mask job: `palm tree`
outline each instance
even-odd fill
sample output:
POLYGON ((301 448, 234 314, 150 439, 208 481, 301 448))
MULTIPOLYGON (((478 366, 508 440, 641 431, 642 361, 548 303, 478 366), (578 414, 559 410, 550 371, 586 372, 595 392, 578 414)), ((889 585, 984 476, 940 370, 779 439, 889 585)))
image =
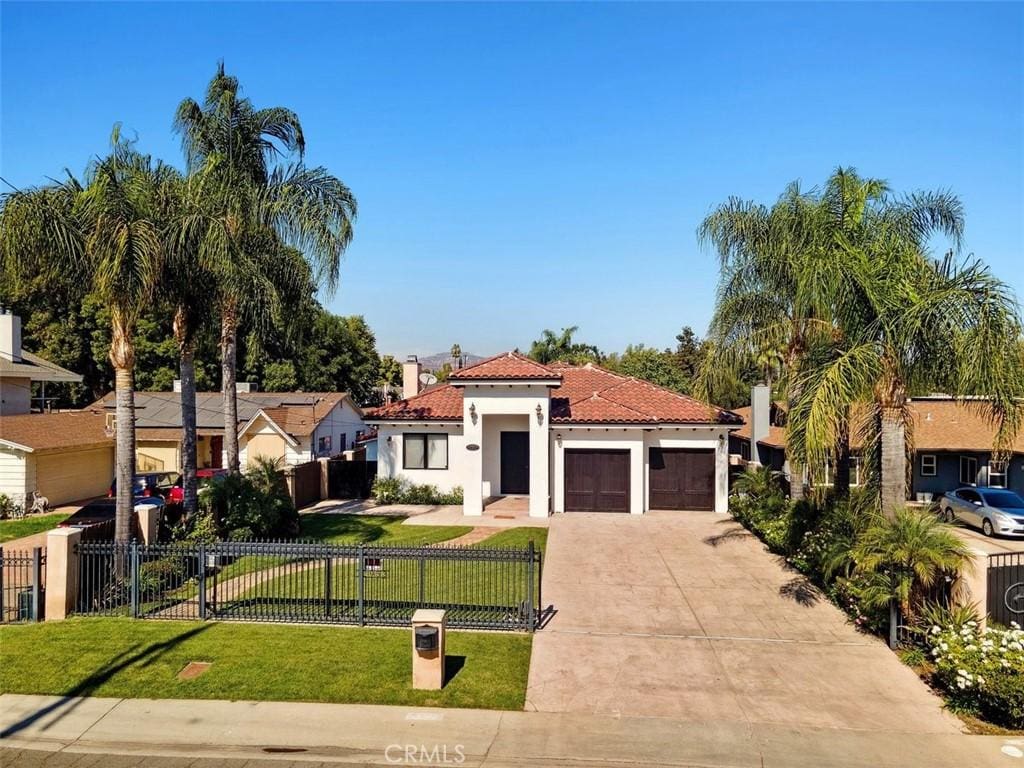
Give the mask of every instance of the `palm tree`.
POLYGON ((149 305, 160 276, 165 254, 162 236, 168 191, 178 175, 173 169, 135 151, 131 143, 121 140, 118 128, 114 128, 111 154, 92 162, 81 182, 68 173, 66 179, 43 186, 4 194, 0 216, 0 257, 4 273, 12 278, 29 273, 70 276, 87 284, 109 309, 112 329, 109 357, 115 372, 116 414, 116 507, 115 540, 124 541, 130 539, 135 463, 134 375, 135 353, 134 338, 139 315, 149 305))
POLYGON ((456 343, 452 345, 450 352, 454 367, 458 368, 462 368, 462 353, 460 344, 456 343))
POLYGON ((863 577, 867 585, 861 596, 869 606, 881 608, 896 600, 905 616, 911 615, 915 608, 924 604, 930 592, 945 576, 958 574, 970 566, 971 551, 969 546, 930 512, 899 508, 891 519, 880 519, 869 526, 857 539, 850 554, 853 562, 853 571, 863 577))
MULTIPOLYGON (((698 384, 705 398, 714 388, 719 377, 728 371, 737 372, 752 359, 761 361, 781 357, 783 379, 790 403, 799 398, 797 374, 808 346, 831 326, 823 316, 815 293, 805 289, 813 266, 812 255, 819 230, 816 220, 819 214, 812 197, 804 194, 794 182, 771 208, 732 197, 705 218, 698 231, 700 241, 713 244, 720 258, 721 274, 715 311, 709 327, 709 351, 698 384)), ((804 496, 803 468, 799 452, 789 452, 791 497, 798 500, 804 496)))
POLYGON ((533 359, 543 364, 558 361, 578 363, 590 361, 600 361, 601 354, 595 346, 573 341, 573 337, 578 330, 578 326, 572 326, 567 328, 563 328, 559 335, 547 328, 543 331, 540 339, 536 340, 532 343, 528 356, 533 359))
POLYGON ((867 248, 851 250, 845 272, 854 301, 837 305, 845 339, 842 350, 803 374, 804 401, 793 411, 793 422, 800 425, 807 455, 821 458, 834 443, 844 416, 854 404, 866 404, 869 415, 863 430, 878 442, 881 508, 891 516, 907 498, 908 392, 944 390, 964 399, 968 406, 983 410, 997 428, 994 451, 1004 454, 1020 427, 1024 373, 1019 344, 1021 329, 1016 303, 1009 289, 978 260, 958 264, 950 253, 939 262, 924 258, 915 243, 908 244, 904 235, 884 233, 867 248))
POLYGON ((207 257, 217 256, 209 268, 216 276, 221 325, 220 338, 224 400, 225 448, 228 468, 237 472, 239 465, 237 431, 237 332, 253 280, 265 281, 268 273, 263 264, 269 254, 280 253, 284 243, 299 249, 311 262, 318 281, 332 291, 337 283, 341 257, 351 239, 356 210, 355 198, 344 184, 321 168, 308 168, 301 164, 306 142, 297 114, 280 107, 257 110, 247 98, 240 98, 238 79, 226 74, 222 62, 208 86, 203 105, 186 98, 178 107, 174 125, 182 140, 190 174, 202 170, 220 179, 217 203, 224 226, 215 236, 216 247, 208 250, 207 257), (278 162, 281 158, 298 159, 287 166, 278 162))

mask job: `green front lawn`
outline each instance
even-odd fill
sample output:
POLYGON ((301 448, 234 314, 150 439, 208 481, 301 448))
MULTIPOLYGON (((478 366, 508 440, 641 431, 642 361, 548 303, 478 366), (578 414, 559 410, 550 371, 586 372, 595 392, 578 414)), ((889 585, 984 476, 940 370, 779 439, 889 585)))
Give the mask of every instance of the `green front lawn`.
POLYGON ((530 636, 499 633, 449 632, 447 649, 450 679, 443 691, 419 691, 411 689, 411 658, 409 630, 132 620, 116 618, 81 618, 58 622, 0 627, 0 693, 147 698, 178 698, 292 701, 459 707, 519 710, 524 704, 531 647, 530 636), (189 661, 213 662, 210 670, 193 680, 183 681, 176 677, 189 661))
POLYGON ((307 514, 301 516, 301 539, 310 539, 335 544, 354 544, 415 546, 432 544, 456 538, 470 532, 472 526, 405 526, 401 524, 407 517, 399 516, 335 514, 307 514))
POLYGON ((505 547, 526 548, 529 541, 533 541, 536 549, 544 553, 548 532, 547 528, 523 526, 519 527, 504 529, 474 545, 476 547, 505 547))
POLYGON ((28 516, 21 519, 0 520, 0 543, 43 532, 56 527, 64 520, 68 518, 70 514, 60 513, 28 516))

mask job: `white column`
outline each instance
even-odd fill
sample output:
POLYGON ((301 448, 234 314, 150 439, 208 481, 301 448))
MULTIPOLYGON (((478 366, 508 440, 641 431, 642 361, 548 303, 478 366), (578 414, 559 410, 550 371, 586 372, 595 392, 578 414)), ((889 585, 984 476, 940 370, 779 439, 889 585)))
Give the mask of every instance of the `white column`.
MULTIPOLYGON (((483 415, 477 413, 474 420, 469 411, 473 401, 467 394, 464 398, 464 457, 460 457, 463 467, 464 515, 479 516, 483 514, 483 495, 482 491, 483 477, 483 415)), ((449 461, 454 459, 450 456, 449 461)))
POLYGON ((550 460, 549 456, 550 444, 550 432, 548 420, 549 397, 537 401, 541 409, 539 417, 535 409, 529 414, 530 456, 529 513, 530 517, 548 517, 550 508, 550 460))
POLYGON ((716 455, 715 512, 723 514, 728 513, 728 473, 729 469, 728 446, 728 435, 723 431, 722 438, 717 441, 716 455))

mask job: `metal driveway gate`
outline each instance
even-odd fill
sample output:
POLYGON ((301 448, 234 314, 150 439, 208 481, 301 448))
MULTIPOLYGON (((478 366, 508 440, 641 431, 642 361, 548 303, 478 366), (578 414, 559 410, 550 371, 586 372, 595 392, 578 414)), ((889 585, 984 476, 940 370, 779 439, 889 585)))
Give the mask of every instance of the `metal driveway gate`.
POLYGON ((1007 626, 1013 621, 1019 626, 1024 626, 1024 553, 989 555, 989 564, 987 578, 987 611, 993 622, 1007 626))

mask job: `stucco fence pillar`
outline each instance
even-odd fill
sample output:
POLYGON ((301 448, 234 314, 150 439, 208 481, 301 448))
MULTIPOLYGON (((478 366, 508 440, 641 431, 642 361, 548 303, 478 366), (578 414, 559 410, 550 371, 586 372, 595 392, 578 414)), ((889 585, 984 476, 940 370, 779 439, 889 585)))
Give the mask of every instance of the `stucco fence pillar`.
POLYGON ((953 603, 960 605, 976 607, 980 620, 981 628, 987 624, 987 614, 988 596, 987 591, 989 560, 989 553, 979 549, 971 549, 971 563, 973 567, 966 568, 954 586, 953 595, 953 603))

